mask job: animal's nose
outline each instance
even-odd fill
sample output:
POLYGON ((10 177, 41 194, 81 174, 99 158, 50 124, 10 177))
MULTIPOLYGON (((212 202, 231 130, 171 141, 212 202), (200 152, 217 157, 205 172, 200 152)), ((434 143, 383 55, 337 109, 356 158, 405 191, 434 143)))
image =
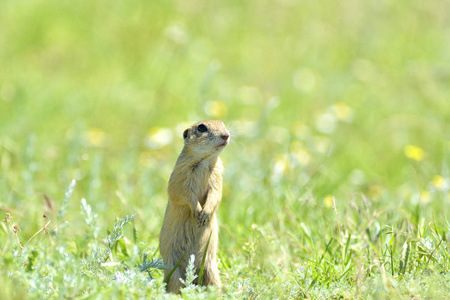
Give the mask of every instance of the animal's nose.
POLYGON ((227 141, 229 139, 229 135, 221 135, 221 138, 225 141, 227 141))

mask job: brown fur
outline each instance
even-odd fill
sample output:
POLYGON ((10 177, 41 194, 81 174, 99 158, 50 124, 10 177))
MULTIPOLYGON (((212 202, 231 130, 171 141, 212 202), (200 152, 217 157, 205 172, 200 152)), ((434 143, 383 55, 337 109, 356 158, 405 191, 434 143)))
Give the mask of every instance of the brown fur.
POLYGON ((194 124, 184 132, 185 140, 184 147, 177 161, 169 181, 168 191, 169 199, 160 236, 160 251, 164 261, 167 265, 165 272, 165 278, 184 255, 184 259, 168 281, 167 292, 179 293, 183 285, 179 278, 185 279, 185 273, 190 255, 195 254, 195 268, 198 275, 208 239, 211 234, 204 267, 203 285, 213 285, 221 287, 216 259, 218 244, 218 225, 215 214, 222 197, 222 179, 223 167, 219 155, 229 141, 229 133, 222 121, 204 121, 194 124), (198 127, 201 123, 207 127, 207 132, 199 132, 198 127))

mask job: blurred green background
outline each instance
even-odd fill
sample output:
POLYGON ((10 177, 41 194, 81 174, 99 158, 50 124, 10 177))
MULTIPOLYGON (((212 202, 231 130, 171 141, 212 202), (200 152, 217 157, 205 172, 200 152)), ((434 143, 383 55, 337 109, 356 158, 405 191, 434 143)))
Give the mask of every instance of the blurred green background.
MULTIPOLYGON (((424 214, 442 217, 449 204, 450 94, 450 5, 448 1, 296 1, 292 0, 168 1, 82 1, 52 0, 16 1, 2 0, 0 9, 0 207, 23 220, 22 230, 31 234, 38 229, 42 211, 54 216, 71 178, 78 181, 67 218, 73 224, 83 223, 79 215, 80 198, 86 198, 108 227, 115 217, 137 211, 136 225, 149 244, 156 247, 165 206, 167 180, 182 146, 181 134, 190 123, 205 119, 221 119, 231 128, 233 141, 222 154, 226 170, 223 202, 219 212, 224 253, 236 252, 235 234, 246 238, 250 224, 283 219, 287 213, 302 216, 302 200, 312 198, 332 215, 332 195, 336 198, 338 209, 362 194, 385 205, 404 203, 405 207, 420 204, 424 214)), ((77 225, 71 225, 69 231, 77 232, 77 225)), ((283 232, 283 221, 279 221, 279 231, 283 232)))
MULTIPOLYGON (((312 178, 314 191, 321 196, 337 193, 352 183, 376 193, 385 188, 393 189, 410 182, 421 192, 435 175, 448 176, 443 157, 449 148, 450 84, 449 6, 445 1, 397 3, 393 1, 301 2, 287 0, 279 1, 2 1, 0 13, 0 124, 2 147, 3 202, 10 196, 17 199, 9 203, 17 208, 40 198, 36 192, 56 193, 74 177, 82 182, 92 176, 90 161, 96 157, 104 157, 97 175, 105 180, 99 198, 112 204, 104 208, 121 211, 110 196, 122 175, 137 175, 126 167, 127 155, 139 160, 133 168, 151 169, 159 163, 164 171, 159 179, 149 175, 145 184, 160 183, 162 190, 182 144, 180 133, 190 122, 211 118, 222 118, 233 130, 235 141, 223 155, 229 168, 227 179, 239 174, 241 185, 254 185, 267 179, 267 175, 288 174, 299 179, 299 188, 304 188, 312 178), (25 177, 14 171, 34 162, 30 171, 35 177, 28 187, 32 193, 25 194, 22 188, 25 177), (407 157, 408 145, 416 146, 407 157)), ((138 204, 149 204, 142 194, 138 204)))

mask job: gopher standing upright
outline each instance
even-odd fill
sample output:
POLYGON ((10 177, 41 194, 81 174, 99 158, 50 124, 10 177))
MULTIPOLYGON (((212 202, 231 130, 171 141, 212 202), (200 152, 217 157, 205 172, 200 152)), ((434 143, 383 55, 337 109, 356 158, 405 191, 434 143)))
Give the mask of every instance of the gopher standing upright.
POLYGON ((220 287, 220 281, 216 258, 216 254, 218 247, 218 225, 215 214, 222 197, 222 178, 223 168, 219 155, 229 142, 230 134, 222 121, 202 121, 193 125, 184 131, 184 147, 177 161, 170 178, 168 189, 169 199, 160 236, 160 251, 166 265, 165 278, 185 254, 184 259, 172 275, 167 285, 167 292, 179 293, 182 284, 180 278, 185 279, 185 273, 189 258, 193 253, 195 257, 195 266, 198 276, 205 249, 207 252, 204 267, 203 285, 214 285, 220 287), (206 247, 209 237, 210 241, 208 249, 206 247))

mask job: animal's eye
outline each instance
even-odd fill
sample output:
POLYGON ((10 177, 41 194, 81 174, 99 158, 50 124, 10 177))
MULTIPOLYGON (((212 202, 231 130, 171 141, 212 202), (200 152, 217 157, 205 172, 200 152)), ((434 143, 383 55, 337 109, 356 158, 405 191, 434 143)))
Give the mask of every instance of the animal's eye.
POLYGON ((186 139, 188 135, 188 130, 186 129, 183 134, 183 138, 186 139))
POLYGON ((199 126, 198 124, 197 130, 200 132, 206 132, 208 130, 206 126, 204 124, 200 124, 199 126))

